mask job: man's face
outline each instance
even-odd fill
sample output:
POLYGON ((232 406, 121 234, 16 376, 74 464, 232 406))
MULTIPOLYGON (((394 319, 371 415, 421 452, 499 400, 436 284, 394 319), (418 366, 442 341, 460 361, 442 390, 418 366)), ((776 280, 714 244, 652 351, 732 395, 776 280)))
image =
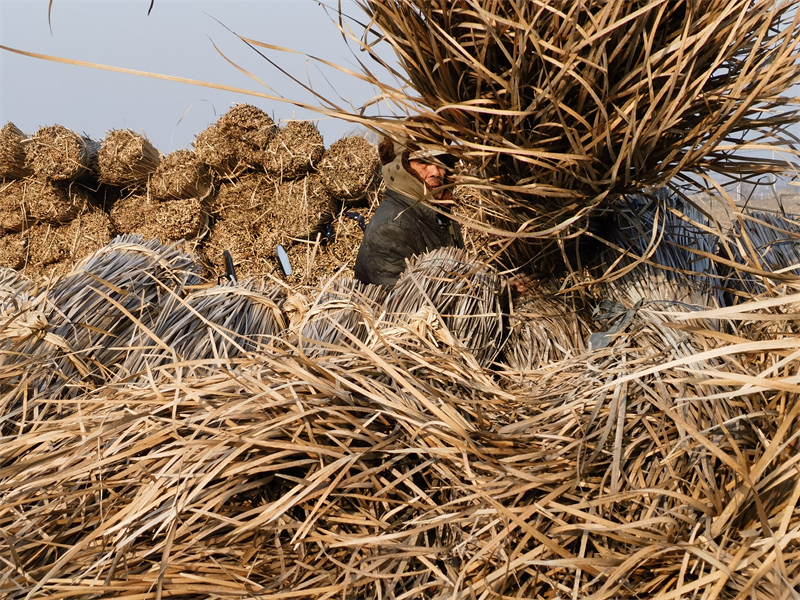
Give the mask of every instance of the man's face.
POLYGON ((435 190, 445 183, 446 174, 445 169, 437 165, 415 160, 411 160, 408 164, 432 192, 433 197, 440 200, 449 197, 450 189, 439 190, 435 190))

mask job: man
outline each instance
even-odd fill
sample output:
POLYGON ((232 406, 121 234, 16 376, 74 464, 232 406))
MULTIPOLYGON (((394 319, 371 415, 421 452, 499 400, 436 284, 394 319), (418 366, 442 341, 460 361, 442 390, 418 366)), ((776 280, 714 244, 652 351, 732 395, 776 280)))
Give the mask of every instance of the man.
POLYGON ((451 196, 448 188, 442 188, 446 183, 446 168, 455 158, 445 153, 421 149, 406 140, 394 140, 384 137, 379 144, 379 152, 384 180, 387 188, 385 200, 381 203, 367 226, 355 263, 355 277, 364 283, 376 284, 389 288, 394 286, 405 267, 406 259, 443 246, 463 247, 463 242, 458 224, 429 206, 430 197, 443 201, 451 196))

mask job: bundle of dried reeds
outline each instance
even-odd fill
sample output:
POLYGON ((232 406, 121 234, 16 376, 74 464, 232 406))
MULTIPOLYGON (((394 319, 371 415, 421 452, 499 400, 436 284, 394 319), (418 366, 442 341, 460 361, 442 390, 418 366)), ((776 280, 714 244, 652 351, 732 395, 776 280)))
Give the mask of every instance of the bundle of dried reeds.
POLYGON ((278 130, 277 134, 270 142, 266 150, 263 166, 266 171, 280 180, 295 179, 316 168, 325 150, 322 136, 313 122, 292 120, 278 130))
POLYGON ((5 233, 0 236, 0 265, 3 269, 18 270, 24 268, 27 257, 27 247, 28 239, 24 232, 20 233, 5 233))
POLYGON ((129 129, 111 131, 102 143, 98 156, 98 175, 101 182, 114 186, 125 187, 146 183, 148 178, 157 168, 161 160, 161 155, 145 137, 130 130, 129 129))
POLYGON ((212 179, 206 165, 202 163, 194 152, 184 149, 179 149, 167 155, 159 163, 150 179, 148 190, 152 198, 159 200, 198 198, 207 196, 212 188, 212 179))
POLYGON ((28 141, 25 147, 28 160, 37 176, 54 181, 64 181, 73 180, 96 171, 98 154, 101 144, 85 136, 80 135, 60 125, 42 127, 28 141))
POLYGON ((89 194, 83 186, 73 183, 56 183, 32 177, 12 181, 0 186, 0 223, 5 231, 20 231, 37 222, 56 224, 68 223, 89 208, 89 194))
POLYGON ((5 315, 18 311, 21 305, 28 300, 31 295, 35 292, 35 285, 31 279, 23 275, 13 268, 0 268, 0 314, 5 315))
POLYGON ((616 301, 626 310, 645 304, 651 309, 678 312, 716 308, 723 305, 721 279, 713 259, 717 250, 718 237, 709 226, 707 219, 690 204, 668 190, 660 190, 651 195, 628 195, 624 202, 609 209, 602 226, 606 248, 599 256, 595 292, 598 299, 616 301))
POLYGON ((346 200, 357 199, 363 196, 374 182, 379 181, 381 177, 381 166, 376 147, 365 138, 360 136, 347 136, 333 143, 325 152, 319 162, 318 172, 331 195, 336 198, 346 200))
POLYGON ((152 332, 143 331, 138 334, 142 347, 131 352, 119 372, 120 379, 136 376, 145 381, 163 374, 165 370, 182 369, 185 374, 231 368, 235 358, 246 354, 265 350, 286 328, 285 318, 277 304, 284 292, 281 287, 261 281, 223 284, 191 293, 184 298, 176 294, 163 303, 160 313, 152 326, 152 332))
POLYGON ((411 259, 406 269, 388 296, 385 305, 386 314, 383 320, 388 327, 392 323, 408 323, 417 328, 441 329, 443 343, 448 346, 467 349, 483 367, 489 365, 501 350, 503 339, 503 322, 508 296, 507 282, 483 263, 473 260, 462 250, 452 247, 443 247, 411 259))
POLYGON ((174 246, 166 247, 155 241, 146 242, 140 235, 119 237, 79 263, 73 271, 55 281, 45 295, 18 314, 8 317, 7 323, 35 321, 36 325, 15 331, 5 358, 7 363, 23 370, 13 384, 21 386, 15 392, 51 399, 64 395, 77 395, 112 378, 130 348, 126 347, 140 331, 151 331, 164 301, 183 286, 197 284, 199 270, 193 258, 177 251, 174 246), (38 362, 47 366, 33 374, 23 376, 25 365, 38 362))
POLYGON ((541 291, 531 283, 534 292, 514 301, 508 324, 509 328, 508 338, 503 346, 504 360, 512 369, 519 371, 538 369, 575 357, 583 352, 591 329, 584 321, 577 306, 570 306, 567 298, 550 295, 538 295, 541 291))
POLYGON ((309 310, 304 316, 300 329, 298 346, 308 357, 317 357, 335 353, 348 352, 350 348, 357 348, 367 341, 382 310, 382 304, 386 296, 385 290, 379 286, 364 284, 355 279, 341 278, 331 280, 324 287, 309 310))
POLYGON ((246 104, 240 104, 234 106, 215 123, 198 135, 194 143, 195 152, 200 160, 225 176, 231 176, 239 174, 248 168, 263 166, 269 160, 265 153, 276 133, 276 127, 273 120, 262 109, 246 104))
POLYGON ((317 234, 325 234, 326 226, 333 221, 336 210, 335 204, 318 175, 310 174, 301 179, 285 182, 278 186, 269 213, 268 218, 276 233, 280 233, 288 238, 315 239, 317 234))
POLYGON ((109 216, 117 234, 140 234, 146 239, 156 238, 162 243, 167 244, 181 240, 194 240, 207 228, 208 214, 200 198, 179 199, 162 202, 153 201, 145 195, 134 194, 117 201, 109 212, 109 216))
POLYGON ((0 179, 7 178, 12 179, 26 177, 32 173, 32 169, 28 162, 24 144, 28 137, 10 121, 0 129, 0 179))
POLYGON ((475 168, 476 183, 494 189, 510 220, 505 229, 541 236, 572 226, 573 219, 609 195, 660 186, 682 173, 729 173, 796 172, 798 163, 788 128, 799 118, 795 106, 785 94, 800 77, 796 39, 800 36, 797 0, 744 0, 619 2, 556 0, 511 3, 492 0, 358 0, 370 19, 362 45, 402 83, 393 88, 364 65, 361 73, 406 114, 420 114, 420 120, 392 122, 388 119, 366 119, 367 125, 441 148, 447 144, 475 168), (401 67, 382 61, 375 46, 386 43, 395 51, 401 67), (780 160, 765 159, 752 149, 774 149, 776 143, 787 152, 780 160))

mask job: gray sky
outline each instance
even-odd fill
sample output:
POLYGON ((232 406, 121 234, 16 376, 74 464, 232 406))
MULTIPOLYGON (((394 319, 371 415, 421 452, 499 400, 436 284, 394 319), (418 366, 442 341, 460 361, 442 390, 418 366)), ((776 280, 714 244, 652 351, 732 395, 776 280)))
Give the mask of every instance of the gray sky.
MULTIPOLYGON (((201 80, 289 97, 313 103, 313 98, 270 65, 218 22, 245 37, 315 55, 356 70, 356 63, 331 17, 313 0, 208 1, 157 0, 148 17, 149 0, 54 0, 51 33, 47 18, 48 0, 0 0, 0 44, 26 51, 201 80), (271 91, 235 69, 215 50, 212 41, 232 60, 272 87, 271 91)), ((217 90, 45 61, 0 51, 0 127, 10 120, 30 135, 40 127, 57 123, 101 140, 110 129, 128 128, 144 133, 162 153, 190 146, 193 138, 235 103, 249 102, 267 111, 276 121, 294 118, 317 118, 327 146, 357 127, 344 121, 324 118, 288 104, 217 90)), ((306 80, 310 76, 315 89, 327 96, 338 94, 358 107, 375 94, 375 89, 341 73, 322 72, 303 58, 274 52, 268 55, 295 76, 306 80)), ((343 1, 343 10, 361 18, 363 13, 350 1, 343 1)), ((373 62, 360 52, 362 60, 373 62)))

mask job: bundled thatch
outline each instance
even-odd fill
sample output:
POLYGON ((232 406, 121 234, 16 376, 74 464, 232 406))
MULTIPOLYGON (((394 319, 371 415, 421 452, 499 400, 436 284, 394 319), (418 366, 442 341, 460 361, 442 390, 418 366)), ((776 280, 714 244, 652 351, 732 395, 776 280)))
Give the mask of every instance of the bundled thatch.
POLYGON ((275 193, 271 214, 272 222, 275 226, 275 230, 290 238, 314 239, 319 232, 324 235, 328 224, 332 222, 335 214, 335 204, 318 175, 312 174, 297 180, 285 182, 278 187, 275 193))
POLYGON ((288 255, 293 273, 284 279, 291 284, 315 285, 327 281, 336 275, 343 277, 352 277, 354 265, 363 236, 360 222, 367 223, 374 212, 375 205, 363 207, 342 209, 339 214, 325 229, 325 233, 312 240, 297 241, 288 248, 288 255))
POLYGON ((204 197, 209 194, 212 184, 211 176, 205 164, 201 162, 195 153, 189 150, 181 149, 168 154, 161 160, 150 179, 149 186, 149 192, 152 198, 159 200, 166 200, 204 197))
POLYGON ((21 274, 16 270, 12 268, 0 268, 0 314, 6 315, 16 313, 35 291, 35 285, 31 279, 21 274))
POLYGON ((198 135, 194 143, 195 151, 199 159, 223 175, 228 176, 239 173, 248 168, 263 166, 269 159, 265 153, 276 133, 276 127, 273 120, 263 110, 247 104, 240 104, 233 107, 216 122, 198 135))
POLYGON ((462 250, 452 247, 444 247, 410 259, 408 266, 386 299, 386 323, 408 323, 413 327, 439 331, 442 343, 450 347, 468 350, 483 367, 490 364, 501 350, 503 339, 503 322, 508 296, 506 282, 483 263, 473 260, 462 250))
POLYGON ((340 199, 356 199, 362 197, 374 182, 378 181, 381 176, 381 167, 376 147, 365 138, 360 136, 348 136, 336 141, 327 149, 319 162, 318 172, 331 195, 340 199))
POLYGON ((0 179, 7 178, 12 179, 25 177, 31 174, 32 170, 28 162, 24 143, 28 137, 10 121, 0 129, 0 179))
POLYGON ((705 217, 685 201, 665 190, 660 190, 655 194, 647 196, 635 195, 627 196, 622 203, 611 208, 600 228, 607 247, 598 260, 596 295, 601 299, 607 299, 620 303, 626 310, 644 302, 661 310, 667 308, 677 311, 702 310, 722 306, 722 285, 713 257, 717 250, 718 236, 710 231, 705 217))
POLYGON ((529 284, 533 292, 514 301, 513 311, 509 318, 509 334, 503 349, 505 362, 514 370, 525 371, 542 368, 582 354, 591 330, 581 317, 579 307, 569 305, 567 298, 550 295, 538 295, 541 291, 535 284, 529 284))
POLYGON ((317 166, 325 150, 322 136, 314 123, 303 121, 290 121, 286 126, 279 129, 277 134, 270 142, 266 150, 263 166, 266 171, 280 180, 295 179, 302 176, 317 166))
POLYGON ((113 376, 129 350, 126 345, 132 343, 141 331, 151 331, 160 313, 160 306, 174 291, 199 282, 197 266, 190 256, 181 254, 173 247, 164 247, 156 241, 146 242, 139 236, 121 236, 80 262, 74 270, 55 281, 45 295, 41 295, 17 315, 10 316, 17 327, 6 331, 3 336, 9 343, 8 354, 3 358, 17 373, 12 379, 3 382, 3 391, 10 391, 9 385, 16 385, 13 401, 18 393, 52 399, 62 395, 74 395, 103 383, 113 376), (41 360, 47 367, 26 377, 27 364, 41 360))
POLYGON ((98 154, 101 144, 89 138, 78 134, 60 125, 42 127, 28 141, 25 146, 28 160, 37 176, 54 181, 64 181, 73 180, 96 171, 98 154))
POLYGON ((625 2, 554 0, 539 2, 498 2, 494 0, 358 0, 370 20, 362 45, 406 86, 390 87, 365 65, 362 74, 407 114, 421 114, 419 121, 364 120, 372 128, 414 136, 418 141, 442 148, 446 143, 473 166, 479 182, 498 191, 497 201, 508 209, 511 232, 524 223, 524 231, 545 236, 572 225, 574 217, 611 194, 662 185, 680 173, 735 172, 746 175, 772 171, 796 172, 788 129, 799 118, 793 104, 781 95, 800 79, 796 40, 800 34, 800 22, 795 19, 798 0, 742 0, 625 2), (779 162, 759 157, 752 140, 783 145, 788 152, 779 162), (381 61, 378 45, 386 43, 395 51, 401 67, 381 61))
POLYGON ((57 224, 67 223, 89 208, 89 195, 84 187, 77 184, 54 183, 36 178, 30 177, 0 185, 0 225, 6 231, 21 231, 31 224, 38 222, 57 224))
POLYGON ((203 247, 204 255, 218 277, 225 272, 224 251, 228 250, 232 255, 238 277, 253 277, 270 273, 275 269, 274 250, 266 240, 258 223, 259 214, 256 210, 238 211, 229 210, 227 218, 216 221, 203 247))
POLYGON ((98 175, 101 182, 111 185, 125 187, 145 183, 151 173, 155 171, 161 159, 160 154, 145 137, 130 130, 129 129, 111 131, 103 142, 98 155, 98 175))
POLYGON ((242 211, 253 211, 262 217, 256 219, 260 222, 271 213, 278 182, 270 175, 259 172, 250 172, 240 177, 222 182, 217 193, 212 202, 212 209, 215 215, 226 220, 234 215, 237 219, 242 211))
POLYGON ((364 284, 354 279, 346 278, 338 278, 329 281, 305 315, 301 324, 298 345, 307 356, 316 357, 334 353, 346 352, 351 348, 357 348, 368 340, 382 311, 382 305, 387 292, 379 286, 364 284))
POLYGON ((180 240, 192 240, 205 231, 208 215, 201 200, 197 198, 182 199, 165 202, 156 202, 144 195, 134 194, 117 201, 109 213, 115 231, 119 234, 140 234, 146 239, 156 238, 166 244, 180 240))
POLYGON ((67 273, 81 260, 109 243, 112 237, 110 220, 103 211, 93 210, 82 214, 66 225, 56 226, 45 224, 34 226, 23 233, 26 243, 26 255, 24 270, 29 277, 45 276, 50 277, 67 273))
POLYGON ((163 303, 160 313, 152 327, 152 334, 141 332, 138 336, 144 347, 131 352, 119 372, 120 379, 136 375, 146 380, 152 377, 152 372, 161 369, 183 369, 186 374, 231 367, 233 359, 241 355, 266 349, 286 328, 285 317, 276 303, 284 293, 282 287, 267 284, 263 281, 246 281, 242 283, 228 283, 190 293, 184 298, 176 294, 163 303))

